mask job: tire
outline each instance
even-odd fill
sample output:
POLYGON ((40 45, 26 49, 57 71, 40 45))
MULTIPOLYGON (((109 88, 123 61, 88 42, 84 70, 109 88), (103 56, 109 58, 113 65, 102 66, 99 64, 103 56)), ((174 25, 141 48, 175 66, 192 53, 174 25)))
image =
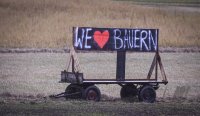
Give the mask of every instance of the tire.
POLYGON ((66 99, 70 99, 68 98, 73 99, 80 99, 82 96, 82 90, 83 90, 81 86, 79 85, 74 84, 70 84, 69 87, 68 85, 65 91, 66 94, 68 94, 66 97, 66 99), (69 94, 74 94, 72 93, 79 93, 77 94, 71 95, 69 94))
POLYGON ((121 99, 127 101, 127 100, 130 101, 135 101, 135 99, 134 99, 138 94, 138 90, 135 85, 126 85, 122 87, 120 93, 121 99))
POLYGON ((138 96, 139 100, 140 101, 148 103, 154 103, 156 100, 156 94, 155 90, 152 86, 148 85, 146 85, 142 87, 140 91, 138 96))
POLYGON ((93 85, 88 87, 84 90, 83 95, 83 99, 90 101, 96 101, 96 102, 100 101, 101 97, 101 94, 99 88, 97 88, 97 87, 93 85))

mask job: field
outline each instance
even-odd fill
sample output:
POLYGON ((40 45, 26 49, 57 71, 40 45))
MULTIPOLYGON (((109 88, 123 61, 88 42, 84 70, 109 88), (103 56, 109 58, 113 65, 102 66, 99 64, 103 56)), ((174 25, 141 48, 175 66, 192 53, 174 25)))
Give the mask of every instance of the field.
MULTIPOLYGON (((200 4, 198 0, 190 0, 189 2, 185 0, 168 0, 172 4, 166 3, 163 5, 138 5, 133 3, 140 0, 125 1, 97 0, 41 0, 0 0, 0 48, 59 48, 70 47, 72 42, 72 27, 78 26, 97 27, 110 27, 133 28, 156 28, 160 29, 160 38, 159 40, 160 46, 167 47, 200 47, 200 34, 199 30, 200 26, 200 13, 199 4, 200 4), (178 7, 181 3, 185 7, 178 7), (187 7, 188 6, 196 6, 198 7, 187 7), (176 6, 172 6, 175 4, 176 2, 176 6)), ((149 0, 142 0, 146 2, 144 3, 149 2, 149 0)), ((157 0, 153 0, 153 3, 158 2, 157 0)))
POLYGON ((189 6, 199 6, 200 1, 198 0, 123 0, 126 1, 130 1, 134 2, 139 3, 152 4, 150 3, 157 4, 162 4, 173 5, 177 5, 182 6, 180 5, 189 6))
MULTIPOLYGON (((9 115, 15 114, 21 115, 22 113, 29 114, 42 114, 47 115, 54 112, 62 115, 65 113, 80 114, 87 115, 88 113, 91 115, 128 115, 139 114, 144 115, 150 114, 154 115, 163 114, 167 115, 174 114, 180 115, 184 114, 187 115, 189 111, 191 114, 196 115, 200 113, 198 109, 200 107, 199 103, 200 99, 200 92, 198 91, 200 88, 199 72, 200 68, 200 53, 161 53, 161 56, 168 80, 170 84, 165 85, 161 85, 157 92, 157 101, 154 105, 136 102, 134 103, 121 101, 119 95, 120 85, 98 85, 102 94, 102 101, 99 103, 92 103, 81 101, 65 101, 64 99, 52 100, 48 98, 49 95, 63 92, 68 84, 58 83, 60 79, 60 71, 66 69, 69 59, 69 54, 59 53, 33 53, 15 54, 5 53, 0 55, 0 97, 0 101, 1 113, 9 115), (145 112, 141 109, 146 109, 150 109, 145 112), (45 109, 43 113, 41 109, 45 109)), ((78 56, 80 60, 81 71, 84 72, 84 78, 115 78, 116 53, 79 53, 78 56)), ((154 54, 150 53, 128 53, 127 55, 126 74, 127 78, 146 78, 147 73, 152 61, 154 54)))
MULTIPOLYGON (((0 54, 1 63, 0 67, 1 71, 1 75, 0 88, 0 93, 3 95, 7 93, 12 95, 23 95, 25 96, 32 95, 36 97, 38 95, 46 96, 64 91, 67 84, 59 84, 58 81, 60 81, 60 71, 66 69, 68 64, 69 58, 69 54, 49 53, 28 53, 24 54, 0 54)), ((200 97, 200 93, 197 91, 200 87, 199 83, 200 72, 199 74, 200 66, 200 53, 162 53, 161 56, 163 60, 163 63, 169 82, 168 86, 161 86, 158 92, 158 97, 163 97, 163 92, 167 89, 164 97, 173 97, 177 87, 190 87, 189 93, 187 93, 187 98, 195 97, 196 98, 200 97)), ((84 72, 84 77, 88 79, 94 78, 101 79, 115 78, 116 74, 116 53, 79 53, 78 55, 80 59, 81 72, 84 72)), ((126 74, 126 78, 146 78, 153 58, 154 54, 134 53, 127 54, 126 74)), ((119 92, 120 86, 116 85, 99 85, 102 89, 102 94, 105 94, 111 97, 119 98, 119 92), (112 94, 109 93, 112 91, 112 94)), ((161 77, 160 73, 158 77, 161 77)))
MULTIPOLYGON (((200 115, 200 79, 200 30, 200 0, 0 0, 0 115, 68 115, 105 115, 109 116, 124 115, 196 115, 200 115), (160 85, 160 88, 156 91, 157 96, 156 103, 150 104, 139 102, 138 100, 132 101, 122 101, 119 94, 121 87, 118 85, 96 85, 101 89, 102 98, 100 102, 89 102, 82 100, 65 100, 64 98, 56 99, 52 99, 47 96, 59 93, 64 91, 68 84, 64 83, 58 83, 60 80, 60 72, 67 68, 69 60, 69 53, 64 53, 63 49, 66 50, 72 46, 72 28, 77 26, 94 27, 138 28, 159 28, 159 45, 162 51, 161 56, 169 83, 166 85, 160 85), (50 51, 45 53, 37 53, 37 51, 41 52, 50 51), (178 51, 171 53, 167 52, 178 51), (52 51, 57 53, 50 53, 52 51), (190 51, 197 51, 188 53, 190 51)), ((80 69, 84 74, 84 78, 93 79, 114 79, 116 75, 116 53, 95 52, 91 53, 78 53, 80 64, 80 69)), ((146 77, 154 56, 154 53, 134 53, 128 52, 126 62, 126 78, 142 79, 146 77)), ((161 75, 159 71, 159 80, 161 80, 161 75)))
POLYGON ((13 102, 15 103, 8 103, 2 104, 1 102, 0 109, 0 114, 3 115, 9 115, 7 116, 13 115, 17 116, 26 115, 43 115, 47 116, 56 115, 61 116, 59 115, 82 116, 90 115, 93 116, 119 116, 123 115, 126 116, 139 115, 143 116, 150 115, 158 116, 163 115, 175 115, 186 116, 190 115, 197 116, 200 114, 199 107, 200 109, 200 104, 198 103, 185 103, 181 102, 171 103, 158 103, 154 104, 136 103, 128 103, 117 101, 119 102, 98 102, 98 103, 79 101, 68 101, 64 102, 56 101, 48 101, 44 102, 29 102, 25 103, 23 102, 19 103, 13 102))

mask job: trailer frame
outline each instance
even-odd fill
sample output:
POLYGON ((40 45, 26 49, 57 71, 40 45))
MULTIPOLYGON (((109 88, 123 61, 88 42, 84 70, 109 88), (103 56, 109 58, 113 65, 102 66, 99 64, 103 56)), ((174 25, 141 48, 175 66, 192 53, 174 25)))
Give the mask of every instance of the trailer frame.
MULTIPOLYGON (((61 71, 61 79, 60 83, 71 83, 67 87, 65 91, 65 92, 55 95, 50 96, 56 98, 65 97, 66 99, 73 98, 80 98, 88 100, 99 101, 101 97, 101 94, 99 88, 94 85, 101 84, 117 84, 121 86, 121 88, 120 95, 122 99, 137 96, 139 100, 140 101, 152 103, 156 101, 156 94, 155 90, 159 89, 159 84, 164 84, 166 85, 168 83, 164 69, 159 52, 158 44, 157 43, 157 48, 155 52, 155 56, 154 57, 147 75, 146 79, 126 79, 125 76, 125 72, 126 54, 127 50, 118 50, 117 52, 116 73, 116 79, 86 79, 83 77, 83 73, 81 73, 76 70, 75 63, 75 59, 74 55, 76 52, 73 47, 70 51, 70 59, 69 64, 67 70, 61 71), (163 80, 158 80, 158 68, 160 68, 162 79, 163 80), (154 70, 155 68, 155 76, 156 77, 152 78, 152 74, 154 70), (71 63, 71 72, 69 71, 68 70, 71 63)), ((75 30, 74 27, 73 30, 75 30)), ((73 35, 74 37, 74 32, 73 35)))

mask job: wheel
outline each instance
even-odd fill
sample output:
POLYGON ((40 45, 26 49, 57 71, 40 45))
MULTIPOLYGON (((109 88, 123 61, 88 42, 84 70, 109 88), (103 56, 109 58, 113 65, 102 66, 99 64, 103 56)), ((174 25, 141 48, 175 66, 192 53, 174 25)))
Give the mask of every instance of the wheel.
POLYGON ((80 99, 82 95, 82 90, 83 90, 81 86, 79 85, 73 84, 71 84, 66 88, 65 93, 69 95, 66 96, 66 99, 70 98, 73 99, 80 99))
POLYGON ((139 93, 139 97, 138 95, 139 100, 144 102, 151 103, 155 102, 156 98, 156 93, 153 87, 149 85, 146 85, 142 87, 139 93))
POLYGON ((88 87, 84 90, 83 95, 83 99, 94 101, 100 101, 101 95, 99 88, 97 88, 97 87, 93 85, 88 87))
POLYGON ((138 92, 137 87, 134 85, 124 85, 126 86, 122 86, 120 93, 121 99, 124 100, 130 100, 137 96, 138 92))
POLYGON ((122 87, 120 93, 121 98, 124 99, 122 98, 132 97, 136 96, 138 91, 135 85, 126 85, 122 87))

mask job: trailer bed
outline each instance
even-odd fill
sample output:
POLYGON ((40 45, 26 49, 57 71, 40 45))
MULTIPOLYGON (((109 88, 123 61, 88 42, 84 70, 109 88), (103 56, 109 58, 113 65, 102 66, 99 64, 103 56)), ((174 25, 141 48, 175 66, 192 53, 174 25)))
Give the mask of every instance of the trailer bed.
POLYGON ((155 79, 127 79, 123 80, 109 79, 85 79, 84 78, 83 83, 88 83, 103 84, 128 84, 126 83, 139 84, 150 83, 167 84, 167 82, 165 81, 159 81, 155 79))

